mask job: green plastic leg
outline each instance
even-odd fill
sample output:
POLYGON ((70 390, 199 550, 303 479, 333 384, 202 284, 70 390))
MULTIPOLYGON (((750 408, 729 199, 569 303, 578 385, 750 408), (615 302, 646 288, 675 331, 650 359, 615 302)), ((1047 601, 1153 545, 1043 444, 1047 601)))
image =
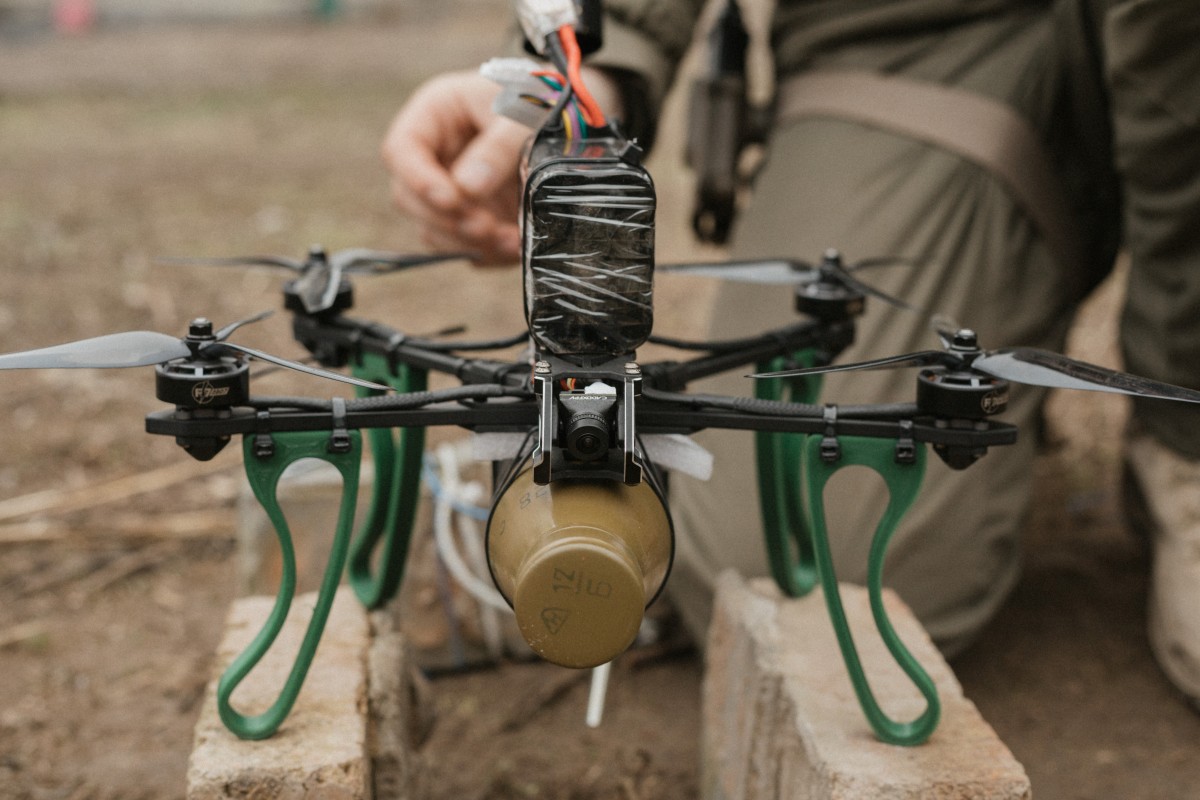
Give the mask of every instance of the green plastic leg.
MULTIPOLYGON (((351 545, 348 573, 349 582, 361 602, 368 608, 376 608, 387 603, 398 591, 402 578, 418 504, 425 435, 425 428, 407 428, 400 431, 388 429, 369 429, 368 436, 376 470, 371 499, 364 522, 351 545)), ((424 391, 427 384, 427 372, 400 365, 394 373, 385 358, 366 353, 361 363, 352 370, 357 377, 393 386, 398 392, 424 391)), ((358 389, 361 396, 377 393, 366 389, 358 389)))
POLYGON ((345 564, 355 508, 362 448, 360 435, 354 430, 350 435, 350 450, 344 453, 329 453, 330 432, 294 432, 273 434, 274 453, 265 459, 255 456, 255 435, 246 435, 243 448, 246 473, 254 493, 274 526, 282 550, 283 572, 275 603, 266 622, 253 641, 227 668, 218 682, 217 699, 220 717, 230 731, 242 739, 262 739, 273 735, 289 713, 301 688, 322 634, 345 564), (278 697, 266 711, 254 716, 246 716, 233 709, 230 697, 241 682, 258 663, 274 642, 287 616, 296 588, 296 565, 290 530, 277 498, 277 488, 280 477, 289 465, 303 459, 318 459, 332 464, 342 476, 343 486, 338 522, 315 608, 292 668, 278 697))
POLYGON ((898 465, 895 460, 895 441, 847 436, 837 438, 841 448, 841 459, 831 464, 822 461, 820 452, 822 436, 809 436, 803 450, 803 470, 814 552, 827 606, 853 686, 865 715, 880 740, 895 745, 913 746, 925 742, 936 728, 940 715, 940 705, 935 684, 896 634, 882 601, 883 566, 889 541, 900 521, 917 496, 925 468, 926 452, 923 446, 917 447, 915 463, 898 465), (877 472, 889 488, 889 503, 876 529, 869 554, 867 588, 875 624, 885 644, 897 663, 924 697, 927 703, 925 711, 911 722, 896 722, 879 707, 863 669, 842 604, 829 545, 823 498, 826 483, 838 470, 851 465, 865 466, 877 472))
MULTIPOLYGON (((757 432, 755 438, 760 507, 768 559, 772 575, 782 592, 791 597, 806 595, 817 584, 817 572, 802 504, 800 474, 800 454, 805 435, 757 432)), ((814 403, 820 394, 821 382, 819 376, 806 379, 756 381, 756 396, 761 399, 814 403)), ((758 364, 758 372, 778 371, 798 364, 805 367, 814 365, 814 353, 805 350, 786 361, 778 358, 758 364)))

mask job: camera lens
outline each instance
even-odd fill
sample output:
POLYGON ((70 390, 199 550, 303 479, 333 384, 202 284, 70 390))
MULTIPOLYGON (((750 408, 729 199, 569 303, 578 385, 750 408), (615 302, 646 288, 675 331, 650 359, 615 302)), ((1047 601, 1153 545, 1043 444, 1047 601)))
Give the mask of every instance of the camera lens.
POLYGON ((591 461, 604 457, 609 448, 609 435, 608 426, 605 416, 598 411, 575 411, 566 422, 566 447, 569 454, 578 460, 591 461))

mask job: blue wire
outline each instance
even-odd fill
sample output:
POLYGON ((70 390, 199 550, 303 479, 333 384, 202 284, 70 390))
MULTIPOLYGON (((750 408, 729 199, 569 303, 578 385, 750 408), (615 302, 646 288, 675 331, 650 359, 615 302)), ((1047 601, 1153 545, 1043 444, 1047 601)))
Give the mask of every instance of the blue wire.
MULTIPOLYGON (((436 460, 431 454, 426 454, 423 460, 422 479, 434 497, 441 499, 445 496, 445 490, 436 472, 436 460)), ((489 517, 489 509, 464 503, 455 499, 450 499, 451 508, 472 518, 479 521, 486 521, 489 517)))

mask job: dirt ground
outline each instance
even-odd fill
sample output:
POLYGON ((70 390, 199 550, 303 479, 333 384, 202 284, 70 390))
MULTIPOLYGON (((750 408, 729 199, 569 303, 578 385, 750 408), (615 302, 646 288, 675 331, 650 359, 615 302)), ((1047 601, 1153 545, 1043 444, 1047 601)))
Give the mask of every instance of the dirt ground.
MULTIPOLYGON (((277 275, 157 266, 156 255, 299 254, 309 245, 415 248, 413 228, 390 209, 377 146, 392 112, 425 75, 450 67, 469 67, 494 53, 503 7, 493 2, 458 15, 429 11, 327 26, 257 23, 181 28, 146 26, 71 40, 36 37, 0 41, 0 351, 10 351, 125 329, 182 332, 192 315, 227 322, 277 304, 277 275)), ((192 727, 226 607, 237 591, 233 556, 239 456, 225 451, 210 466, 188 462, 171 441, 142 434, 141 416, 158 408, 151 371, 6 373, 0 388, 0 702, 0 798, 181 798, 192 727)), ((1040 493, 1028 534, 1025 578, 980 643, 953 664, 968 693, 1029 771, 1038 798, 1165 798, 1200 797, 1200 719, 1156 672, 1143 630, 1147 545, 1120 516, 1117 443, 1125 412, 1119 400, 1072 397, 1051 403, 1053 448, 1038 463, 1040 493)), ((693 653, 617 663, 605 726, 589 731, 582 723, 587 684, 544 664, 516 664, 434 680, 438 720, 426 750, 438 798, 684 798, 696 796, 699 662, 693 653)), ((517 274, 453 267, 386 278, 359 294, 359 311, 409 331, 429 332, 466 320, 478 335, 514 332, 521 324, 517 274)), ((662 259, 684 257, 685 179, 670 150, 657 155, 662 259)), ((1090 359, 1111 359, 1116 292, 1110 287, 1077 328, 1074 349, 1090 359)), ((658 299, 661 332, 695 330, 705 291, 662 282, 658 299)), ((280 318, 239 333, 242 342, 283 355, 298 355, 280 318)), ((331 391, 302 379, 276 374, 261 388, 278 393, 331 391)))

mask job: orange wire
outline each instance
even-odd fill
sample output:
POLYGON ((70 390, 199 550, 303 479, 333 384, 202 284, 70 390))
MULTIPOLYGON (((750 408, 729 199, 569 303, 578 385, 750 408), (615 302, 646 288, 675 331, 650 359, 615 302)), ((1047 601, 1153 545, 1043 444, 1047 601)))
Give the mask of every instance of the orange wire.
POLYGON ((582 54, 578 44, 574 29, 568 25, 563 25, 558 31, 568 63, 568 78, 577 97, 585 120, 590 127, 601 127, 606 124, 604 116, 599 106, 584 84, 581 72, 582 54))

